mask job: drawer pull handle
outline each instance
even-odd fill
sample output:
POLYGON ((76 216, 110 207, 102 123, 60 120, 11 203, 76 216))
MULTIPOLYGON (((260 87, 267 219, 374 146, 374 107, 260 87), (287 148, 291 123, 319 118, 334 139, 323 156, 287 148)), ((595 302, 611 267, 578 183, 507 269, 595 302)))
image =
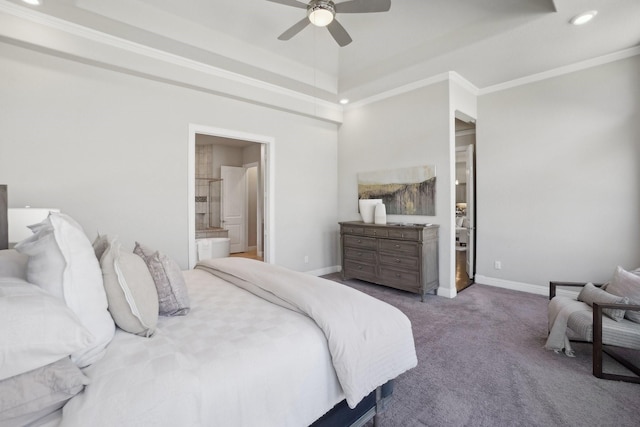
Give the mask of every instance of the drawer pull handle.
POLYGON ((362 243, 362 240, 358 239, 357 241, 358 243, 362 243))
POLYGON ((373 234, 376 235, 377 233, 377 231, 374 231, 373 234))
POLYGON ((404 233, 401 233, 401 238, 404 238, 404 233))
POLYGON ((401 260, 400 259, 396 259, 396 263, 401 263, 401 260))
POLYGON ((395 245, 396 248, 400 248, 401 246, 398 244, 395 245))

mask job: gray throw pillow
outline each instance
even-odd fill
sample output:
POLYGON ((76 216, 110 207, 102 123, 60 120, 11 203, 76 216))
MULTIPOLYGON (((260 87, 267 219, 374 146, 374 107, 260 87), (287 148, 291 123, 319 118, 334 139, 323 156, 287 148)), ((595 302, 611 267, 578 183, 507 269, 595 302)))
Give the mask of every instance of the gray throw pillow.
MULTIPOLYGON (((615 271, 614 276, 607 288, 607 292, 622 297, 627 297, 629 301, 628 304, 640 305, 640 277, 634 272, 627 272, 622 267, 618 266, 615 271)), ((640 323, 640 312, 627 310, 625 314, 625 317, 633 322, 640 323)))
POLYGON ((113 238, 102 256, 100 262, 103 271, 104 285, 107 296, 109 310, 117 326, 126 331, 137 335, 149 337, 155 332, 158 318, 158 297, 153 280, 145 263, 139 256, 121 250, 119 242, 113 238))
POLYGON ((0 381, 0 425, 27 425, 61 408, 70 399, 82 390, 89 380, 69 358, 69 356, 50 364, 0 381))
MULTIPOLYGON (((578 296, 578 300, 586 303, 591 306, 595 303, 611 303, 628 304, 629 299, 625 297, 621 297, 614 295, 596 287, 591 283, 587 283, 583 288, 578 296)), ((625 315, 625 310, 619 309, 603 309, 603 313, 616 321, 621 321, 625 315)))
POLYGON ((182 272, 176 262, 167 256, 141 244, 136 242, 134 253, 140 256, 145 262, 153 279, 157 291, 159 302, 159 314, 165 316, 173 316, 186 315, 190 310, 190 302, 187 289, 182 272))
POLYGON ((100 261, 104 253, 109 246, 109 239, 107 235, 101 235, 99 234, 93 242, 92 244, 97 260, 100 261))

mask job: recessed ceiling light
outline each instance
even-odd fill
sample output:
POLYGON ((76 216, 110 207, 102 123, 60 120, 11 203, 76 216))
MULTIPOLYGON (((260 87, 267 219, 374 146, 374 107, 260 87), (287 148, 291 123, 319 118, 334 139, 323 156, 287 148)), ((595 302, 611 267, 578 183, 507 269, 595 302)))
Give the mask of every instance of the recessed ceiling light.
POLYGON ((339 103, 343 105, 345 105, 349 103, 349 99, 345 98, 341 99, 340 99, 339 103))
POLYGON ((595 9, 590 11, 584 12, 573 17, 570 21, 571 24, 576 25, 582 25, 587 23, 593 19, 597 14, 598 13, 595 9))
POLYGON ((22 0, 23 2, 28 4, 31 5, 38 6, 42 4, 42 0, 22 0))

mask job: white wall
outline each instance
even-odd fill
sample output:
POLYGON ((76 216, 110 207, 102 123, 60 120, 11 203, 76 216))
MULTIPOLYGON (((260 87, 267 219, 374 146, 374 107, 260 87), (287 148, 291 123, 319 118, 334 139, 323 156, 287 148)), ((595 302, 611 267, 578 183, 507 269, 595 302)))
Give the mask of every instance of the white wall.
POLYGON ((28 205, 60 208, 80 221, 91 239, 99 232, 119 236, 127 249, 138 240, 166 253, 186 269, 188 252, 187 174, 189 123, 274 137, 275 142, 275 184, 271 195, 275 204, 275 258, 279 264, 298 270, 311 270, 335 264, 335 225, 337 221, 337 125, 224 97, 148 80, 55 57, 0 42, 0 130, 0 182, 9 186, 9 207, 28 205), (309 257, 309 264, 303 264, 303 250, 309 257))
POLYGON ((478 204, 477 271, 484 282, 546 293, 549 280, 608 281, 617 264, 629 269, 640 266, 640 116, 640 55, 630 58, 519 87, 481 96, 478 102, 477 143, 477 192, 478 204), (493 269, 495 259, 502 262, 502 270, 493 269))
MULTIPOLYGON (((453 220, 453 203, 449 189, 452 175, 449 143, 452 133, 449 126, 449 82, 443 82, 347 111, 344 122, 340 127, 338 151, 339 157, 339 217, 341 221, 361 219, 357 207, 357 173, 427 165, 436 165, 436 216, 411 216, 389 215, 388 222, 399 221, 419 223, 426 222, 439 224, 440 286, 449 289, 453 281, 449 267, 452 250, 452 239, 447 238, 452 232, 450 224, 453 220)), ((335 233, 337 239, 338 231, 336 226, 335 233)))
POLYGON ((260 163, 261 155, 261 144, 255 143, 243 148, 243 163, 244 165, 252 163, 260 163))
POLYGON ((220 145, 213 145, 213 165, 212 176, 216 178, 221 178, 221 167, 225 166, 242 167, 244 163, 243 160, 243 148, 220 145))

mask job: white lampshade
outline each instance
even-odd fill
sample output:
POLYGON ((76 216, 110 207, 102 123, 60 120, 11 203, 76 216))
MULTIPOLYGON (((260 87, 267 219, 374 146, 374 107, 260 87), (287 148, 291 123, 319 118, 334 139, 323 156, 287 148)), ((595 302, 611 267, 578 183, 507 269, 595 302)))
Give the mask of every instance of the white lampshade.
POLYGON ((311 23, 315 25, 315 26, 324 27, 330 24, 334 20, 334 15, 332 11, 321 7, 317 7, 310 10, 308 17, 311 23))
POLYGON ((10 245, 15 244, 31 236, 34 233, 27 227, 30 225, 36 224, 47 218, 50 211, 59 212, 59 209, 51 208, 8 208, 8 235, 10 245))

